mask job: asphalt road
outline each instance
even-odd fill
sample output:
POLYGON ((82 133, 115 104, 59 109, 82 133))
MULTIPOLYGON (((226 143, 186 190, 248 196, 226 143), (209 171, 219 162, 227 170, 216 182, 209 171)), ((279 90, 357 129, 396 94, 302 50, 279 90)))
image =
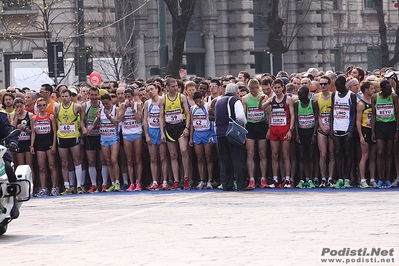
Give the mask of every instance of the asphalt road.
MULTIPOLYGON (((369 190, 354 189, 278 190, 257 189, 252 192, 223 192, 215 190, 189 191, 155 191, 107 193, 40 198, 34 198, 22 206, 20 218, 11 223, 6 234, 0 237, 0 265, 188 265, 327 265, 321 261, 322 248, 397 247, 399 242, 399 189, 369 190)), ((396 261, 390 264, 367 263, 367 265, 399 265, 396 261)))

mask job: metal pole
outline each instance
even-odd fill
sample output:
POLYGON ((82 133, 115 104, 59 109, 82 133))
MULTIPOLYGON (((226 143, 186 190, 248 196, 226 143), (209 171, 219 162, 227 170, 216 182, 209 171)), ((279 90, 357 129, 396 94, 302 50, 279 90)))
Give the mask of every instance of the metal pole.
POLYGON ((86 82, 87 77, 86 76, 86 56, 84 28, 84 0, 78 0, 76 1, 77 7, 77 35, 78 33, 77 42, 78 42, 77 47, 77 62, 76 66, 78 69, 78 74, 79 82, 86 82))
POLYGON ((53 62, 54 66, 54 83, 57 87, 58 83, 58 72, 57 74, 58 66, 57 49, 58 45, 54 44, 52 45, 53 47, 53 54, 54 58, 53 62))
POLYGON ((168 60, 168 48, 166 38, 166 16, 165 11, 166 13, 164 0, 158 0, 158 17, 159 39, 159 66, 160 76, 163 77, 166 75, 166 67, 168 60))
POLYGON ((271 73, 270 74, 274 75, 273 62, 273 53, 270 52, 269 54, 270 58, 270 71, 271 73))

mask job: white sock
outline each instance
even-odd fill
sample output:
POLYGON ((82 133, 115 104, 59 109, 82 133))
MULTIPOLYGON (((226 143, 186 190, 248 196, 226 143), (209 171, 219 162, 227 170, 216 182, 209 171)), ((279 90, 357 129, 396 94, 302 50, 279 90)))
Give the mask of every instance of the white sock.
POLYGON ((89 172, 89 176, 92 184, 92 186, 97 186, 96 180, 97 176, 97 174, 96 167, 89 167, 88 172, 89 172))
POLYGON ((113 186, 115 186, 115 182, 111 182, 113 186))
POLYGON ((66 188, 70 188, 70 183, 68 182, 64 182, 64 187, 66 188))
POLYGON ((74 187, 75 185, 75 175, 74 171, 69 171, 68 173, 68 177, 70 185, 70 186, 74 187))
POLYGON ((75 170, 77 183, 77 187, 82 187, 82 167, 81 165, 77 165, 76 167, 75 165, 75 170))
POLYGON ((107 186, 108 182, 109 173, 108 172, 108 167, 106 166, 102 166, 102 170, 101 170, 103 182, 102 185, 107 186))
POLYGON ((323 179, 321 180, 326 181, 326 178, 324 177, 321 178, 323 179))
POLYGON ((371 180, 370 178, 370 183, 375 182, 375 179, 373 177, 371 180))
POLYGON ((254 181, 254 178, 252 177, 251 176, 250 181, 254 181))
MULTIPOLYGON (((155 185, 158 185, 157 181, 153 181, 154 186, 155 185)), ((201 180, 201 182, 202 182, 202 181, 201 180)))
POLYGON ((273 178, 274 182, 278 183, 278 176, 273 176, 273 178))
POLYGON ((290 177, 288 176, 286 176, 285 179, 285 181, 290 181, 290 177))
POLYGON ((82 170, 81 183, 82 187, 83 186, 85 185, 86 177, 86 171, 88 170, 82 170))
POLYGON ((122 173, 123 180, 124 184, 128 184, 129 183, 128 180, 128 174, 126 173, 122 173))
POLYGON ((328 181, 331 182, 332 181, 332 177, 328 177, 328 181))
POLYGON ((366 179, 361 179, 361 183, 366 182, 366 179))
POLYGON ((117 180, 116 179, 115 184, 119 184, 119 180, 117 180))

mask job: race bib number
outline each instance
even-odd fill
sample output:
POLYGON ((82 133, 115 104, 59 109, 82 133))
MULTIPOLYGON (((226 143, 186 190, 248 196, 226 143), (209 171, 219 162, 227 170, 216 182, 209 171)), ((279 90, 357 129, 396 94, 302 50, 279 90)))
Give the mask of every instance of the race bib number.
POLYGON ((140 127, 140 126, 136 120, 134 118, 130 117, 129 118, 125 118, 124 122, 123 123, 124 129, 132 129, 140 127))
POLYGON ((21 132, 21 133, 18 137, 18 141, 26 141, 31 139, 30 136, 31 135, 25 132, 21 132))
POLYGON ((159 128, 160 124, 159 123, 159 114, 157 115, 149 115, 149 119, 148 119, 150 127, 157 128, 159 128))
POLYGON ((299 127, 303 129, 306 129, 313 128, 315 124, 315 119, 313 114, 309 114, 305 115, 299 115, 298 118, 299 127))
POLYGON ((334 119, 349 119, 350 111, 350 106, 348 105, 337 104, 334 108, 334 119))
MULTIPOLYGON (((98 135, 99 133, 99 131, 98 127, 96 128, 94 128, 90 131, 90 135, 98 135)), ((94 122, 92 121, 87 121, 87 123, 86 127, 89 128, 93 126, 94 122)))
POLYGON ((105 125, 101 126, 100 131, 101 136, 108 137, 112 136, 116 136, 116 127, 114 125, 110 124, 111 125, 105 125))
POLYGON ((181 110, 175 110, 171 111, 166 111, 165 117, 166 115, 166 122, 172 124, 177 124, 183 121, 183 117, 182 112, 181 110))
POLYGON ((330 123, 330 114, 328 113, 321 113, 321 124, 325 127, 329 127, 330 123))
POLYGON ((51 133, 51 128, 50 121, 42 121, 44 122, 39 121, 37 122, 36 122, 34 127, 35 133, 40 135, 41 134, 47 134, 51 133))
POLYGON ((197 116, 193 117, 193 127, 194 129, 199 131, 208 129, 207 121, 206 116, 207 115, 195 115, 197 116))
POLYGON ((394 114, 394 108, 393 104, 377 104, 376 107, 376 116, 380 118, 389 118, 393 116, 394 114))
POLYGON ((68 134, 75 133, 76 127, 75 129, 75 124, 73 123, 61 123, 60 126, 60 133, 63 134, 68 134))
POLYGON ((263 120, 264 118, 264 112, 263 110, 259 110, 259 108, 255 107, 248 107, 247 117, 249 120, 258 121, 263 120))
POLYGON ((273 126, 286 126, 287 124, 287 119, 285 110, 282 107, 280 111, 280 109, 273 109, 272 113, 271 118, 270 124, 273 126))
POLYGON ((367 115, 367 120, 366 125, 369 127, 371 127, 371 113, 370 111, 367 115))

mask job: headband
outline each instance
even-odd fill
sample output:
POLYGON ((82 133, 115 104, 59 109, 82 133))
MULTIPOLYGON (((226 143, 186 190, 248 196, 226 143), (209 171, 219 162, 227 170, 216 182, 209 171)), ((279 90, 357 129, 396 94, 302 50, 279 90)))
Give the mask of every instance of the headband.
POLYGON ((346 85, 346 89, 348 89, 353 85, 358 83, 358 80, 355 78, 351 79, 350 80, 346 82, 345 87, 346 85))

